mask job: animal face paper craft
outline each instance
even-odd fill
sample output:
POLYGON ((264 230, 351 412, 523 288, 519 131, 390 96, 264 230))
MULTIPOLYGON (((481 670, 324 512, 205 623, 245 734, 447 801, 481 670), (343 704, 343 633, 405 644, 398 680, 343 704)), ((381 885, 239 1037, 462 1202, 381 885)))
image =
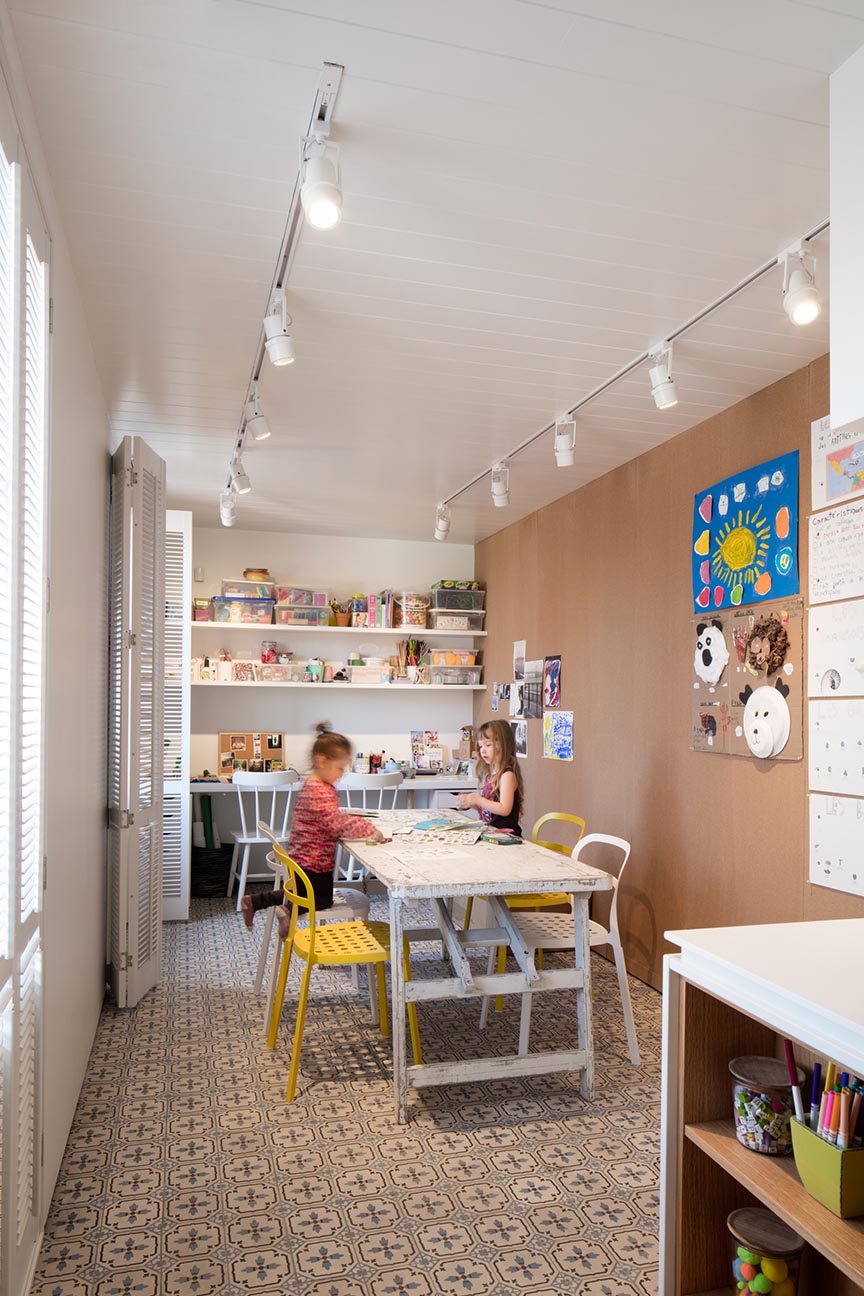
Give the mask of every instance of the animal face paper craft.
POLYGON ((713 620, 709 623, 701 621, 697 626, 697 639, 694 657, 694 669, 697 676, 710 686, 718 683, 729 660, 729 651, 724 637, 722 623, 718 620, 713 620))
POLYGON ((756 622, 753 626, 747 645, 746 653, 748 665, 756 672, 763 671, 769 676, 775 674, 783 665, 789 645, 788 634, 779 617, 772 613, 769 617, 756 622))
POLYGON ((786 699, 789 693, 789 687, 778 679, 774 687, 763 685, 754 690, 748 685, 739 696, 745 707, 743 718, 744 736, 751 754, 761 759, 777 756, 784 748, 789 738, 791 723, 789 709, 786 699))

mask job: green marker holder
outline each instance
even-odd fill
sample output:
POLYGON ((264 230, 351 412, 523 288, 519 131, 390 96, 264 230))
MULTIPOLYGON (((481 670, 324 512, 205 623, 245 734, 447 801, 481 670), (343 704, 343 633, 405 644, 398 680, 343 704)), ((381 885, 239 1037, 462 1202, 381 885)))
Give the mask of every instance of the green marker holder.
POLYGON ((864 1214, 864 1147, 842 1150, 793 1117, 791 1129, 795 1165, 803 1185, 809 1194, 834 1214, 842 1218, 852 1218, 864 1214))

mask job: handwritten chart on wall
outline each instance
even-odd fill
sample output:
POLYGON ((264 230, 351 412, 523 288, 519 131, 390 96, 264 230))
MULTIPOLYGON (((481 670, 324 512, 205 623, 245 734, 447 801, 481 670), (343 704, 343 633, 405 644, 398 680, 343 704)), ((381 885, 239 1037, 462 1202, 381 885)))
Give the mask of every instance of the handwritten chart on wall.
POLYGON ((810 603, 817 603, 864 596, 864 498, 811 516, 810 521, 810 603))
POLYGON ((811 790, 864 797, 864 699, 847 699, 834 698, 827 700, 811 700, 809 704, 809 785, 811 790))
POLYGON ((811 480, 813 509, 820 509, 864 492, 864 419, 834 430, 830 429, 830 419, 826 417, 811 424, 811 480))
POLYGON ((800 590, 797 557, 798 507, 798 451, 745 470, 695 495, 691 554, 694 609, 696 613, 794 596, 800 590))
POLYGON ((808 693, 810 697, 835 697, 864 696, 864 600, 810 608, 808 631, 808 693))
POLYGON ((864 800, 858 798, 810 794, 810 852, 809 881, 814 884, 853 894, 864 895, 864 800))

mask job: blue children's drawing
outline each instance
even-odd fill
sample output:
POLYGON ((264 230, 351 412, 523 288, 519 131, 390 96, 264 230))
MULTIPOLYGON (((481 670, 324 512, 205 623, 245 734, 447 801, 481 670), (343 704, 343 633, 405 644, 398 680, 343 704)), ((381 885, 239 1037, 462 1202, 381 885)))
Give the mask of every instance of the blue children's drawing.
POLYGON ((572 761, 573 757, 573 711, 545 711, 543 717, 544 758, 557 760, 572 761))
POLYGON ((799 592, 797 557, 798 511, 798 450, 745 470, 695 495, 691 557, 694 609, 696 613, 792 596, 799 592))

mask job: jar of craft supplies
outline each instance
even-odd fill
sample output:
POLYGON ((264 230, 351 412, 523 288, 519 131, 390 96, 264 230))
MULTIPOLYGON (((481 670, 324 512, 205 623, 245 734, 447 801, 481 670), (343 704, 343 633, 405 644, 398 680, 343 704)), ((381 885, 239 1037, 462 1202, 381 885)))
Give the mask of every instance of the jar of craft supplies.
POLYGON ((394 598, 394 610, 393 623, 395 627, 401 626, 419 628, 425 628, 427 623, 427 612, 430 602, 430 597, 411 592, 404 592, 394 598))
POLYGON ((728 1216, 727 1223, 731 1245, 733 1290, 745 1296, 796 1296, 801 1257, 804 1241, 798 1234, 767 1209, 754 1207, 744 1207, 734 1211, 728 1216))
MULTIPOLYGON (((794 1110, 789 1074, 786 1063, 775 1058, 754 1056, 744 1056, 733 1059, 728 1066, 734 1080, 734 1116, 736 1135, 742 1145, 757 1152, 772 1155, 789 1155, 792 1150, 790 1123, 794 1110)), ((804 1072, 796 1067, 799 1087, 804 1083, 804 1072)))
POLYGON ((277 647, 275 641, 264 640, 261 644, 261 648, 260 659, 262 664, 271 664, 277 662, 277 647))

